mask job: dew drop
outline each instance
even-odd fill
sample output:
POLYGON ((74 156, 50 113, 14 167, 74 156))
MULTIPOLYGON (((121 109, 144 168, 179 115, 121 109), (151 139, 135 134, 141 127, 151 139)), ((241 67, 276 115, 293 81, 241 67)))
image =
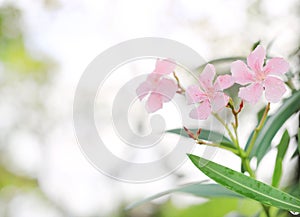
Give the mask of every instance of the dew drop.
POLYGON ((291 214, 294 215, 299 215, 299 212, 290 211, 291 214))

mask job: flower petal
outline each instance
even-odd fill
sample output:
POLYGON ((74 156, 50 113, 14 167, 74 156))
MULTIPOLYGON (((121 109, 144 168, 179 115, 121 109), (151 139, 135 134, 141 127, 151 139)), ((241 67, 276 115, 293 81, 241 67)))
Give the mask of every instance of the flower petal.
POLYGON ((146 110, 150 113, 152 113, 162 108, 163 104, 162 96, 160 94, 156 93, 151 93, 146 103, 146 110))
POLYGON ((200 83, 205 90, 206 90, 212 87, 213 85, 212 86, 213 80, 214 78, 216 73, 215 70, 214 66, 211 64, 207 64, 202 73, 200 74, 199 79, 200 83))
POLYGON ((231 65, 231 70, 232 76, 235 82, 242 85, 248 84, 253 82, 254 80, 254 78, 253 73, 252 73, 244 62, 240 60, 236 60, 238 61, 234 61, 231 65))
POLYGON ((205 101, 201 103, 198 107, 192 110, 189 115, 190 115, 191 118, 196 119, 204 120, 208 118, 208 117, 211 113, 211 108, 210 104, 208 100, 205 100, 205 101))
POLYGON ((166 102, 170 101, 174 96, 175 95, 178 88, 177 84, 172 80, 171 79, 163 78, 159 81, 159 83, 157 89, 153 92, 159 93, 162 97, 163 101, 166 102))
POLYGON ((255 49, 255 50, 251 52, 247 59, 247 63, 250 68, 255 72, 259 72, 262 71, 265 57, 266 57, 266 52, 262 45, 258 45, 255 49))
POLYGON ((176 66, 176 64, 170 60, 164 59, 165 60, 159 59, 156 62, 156 67, 154 71, 154 73, 161 74, 161 75, 165 74, 169 74, 173 72, 176 66))
POLYGON ((287 72, 289 68, 289 65, 287 61, 286 61, 282 58, 272 58, 267 62, 264 70, 266 74, 273 75, 281 75, 287 72))
POLYGON ((200 87, 195 85, 191 85, 193 86, 189 86, 186 91, 186 96, 188 105, 189 104, 194 104, 192 103, 202 102, 202 101, 207 99, 207 97, 205 93, 201 91, 200 87))
POLYGON ((222 76, 218 76, 216 80, 214 85, 216 90, 222 90, 226 89, 230 87, 234 84, 234 80, 232 76, 228 75, 220 75, 222 76))
POLYGON ((240 88, 239 93, 239 97, 246 101, 251 103, 253 104, 257 103, 261 96, 263 91, 263 86, 259 83, 254 83, 250 85, 249 86, 240 88))
POLYGON ((149 93, 152 89, 152 87, 150 83, 146 81, 142 83, 141 83, 137 89, 136 88, 136 93, 139 99, 142 100, 145 96, 149 94, 149 93))
POLYGON ((265 91, 265 96, 268 101, 274 103, 279 102, 281 98, 286 91, 286 88, 284 82, 280 79, 275 77, 269 76, 267 76, 264 83, 265 91))
POLYGON ((220 111, 221 110, 228 104, 229 98, 227 95, 221 92, 217 92, 215 95, 210 101, 212 109, 213 112, 215 113, 220 111))
POLYGON ((158 84, 162 76, 161 74, 153 73, 153 72, 149 74, 147 78, 147 82, 148 82, 152 85, 152 89, 154 89, 158 84))

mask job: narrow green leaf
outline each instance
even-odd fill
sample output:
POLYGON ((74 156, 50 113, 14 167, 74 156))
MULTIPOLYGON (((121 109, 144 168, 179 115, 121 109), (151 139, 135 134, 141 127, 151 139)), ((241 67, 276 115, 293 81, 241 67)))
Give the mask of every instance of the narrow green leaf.
POLYGON ((261 40, 259 40, 253 44, 251 50, 251 51, 255 50, 255 49, 259 44, 260 46, 261 40))
POLYGON ((279 186, 281 177, 282 175, 282 162, 286 153, 290 141, 290 137, 289 134, 287 130, 285 130, 284 134, 283 134, 280 142, 278 146, 277 147, 277 154, 274 171, 273 173, 272 186, 277 187, 279 186))
POLYGON ((200 183, 196 184, 186 185, 180 188, 176 189, 177 192, 186 193, 188 193, 198 197, 212 198, 219 197, 227 197, 225 198, 231 197, 238 198, 242 198, 244 197, 240 195, 235 193, 235 192, 230 191, 222 186, 217 184, 198 184, 200 183))
POLYGON ((200 157, 190 154, 189 157, 196 167, 213 180, 229 189, 242 195, 260 202, 266 205, 273 206, 283 209, 291 211, 300 212, 300 200, 280 190, 240 173, 233 170, 200 157))
POLYGON ((253 148, 250 154, 250 157, 257 157, 258 164, 262 159, 265 155, 269 149, 271 145, 271 142, 277 132, 288 118, 296 112, 298 112, 300 108, 300 91, 299 91, 295 93, 290 97, 284 101, 283 105, 279 108, 275 114, 269 117, 258 136, 253 148))
POLYGON ((300 127, 298 130, 298 135, 297 133, 296 139, 298 143, 297 147, 292 156, 291 159, 293 159, 298 156, 300 156, 300 127))
POLYGON ((299 156, 300 152, 298 151, 298 147, 294 152, 292 156, 291 155, 291 159, 293 159, 298 156, 299 156))
POLYGON ((297 136, 298 144, 298 151, 300 155, 300 129, 299 127, 297 136))
MULTIPOLYGON (((235 149, 236 148, 232 142, 226 137, 222 134, 218 132, 204 129, 202 129, 200 134, 199 139, 207 140, 210 141, 218 143, 226 147, 233 148, 235 149)), ((180 135, 185 137, 189 137, 185 131, 185 130, 181 128, 176 128, 178 129, 167 130, 166 132, 180 135)), ((190 129, 193 133, 197 133, 195 132, 199 129, 190 129)))
POLYGON ((197 182, 195 183, 187 184, 174 189, 173 189, 166 191, 160 193, 149 197, 134 203, 126 207, 128 208, 125 209, 131 209, 145 203, 158 198, 169 194, 178 192, 181 193, 185 193, 193 195, 198 197, 209 198, 242 198, 244 197, 240 195, 227 189, 220 185, 216 184, 203 184, 203 182, 197 182))
POLYGON ((275 166, 273 174, 272 182, 272 186, 277 187, 279 186, 281 177, 282 175, 282 160, 284 160, 280 158, 276 158, 275 166))

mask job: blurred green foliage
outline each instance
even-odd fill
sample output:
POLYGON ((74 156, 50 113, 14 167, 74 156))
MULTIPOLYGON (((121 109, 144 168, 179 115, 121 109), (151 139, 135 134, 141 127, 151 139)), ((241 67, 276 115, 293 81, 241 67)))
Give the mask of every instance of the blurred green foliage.
POLYGON ((25 76, 29 76, 34 77, 34 79, 42 80, 46 80, 48 71, 49 72, 49 67, 53 66, 53 62, 47 56, 43 54, 39 51, 34 56, 32 50, 28 49, 29 43, 28 45, 24 39, 24 33, 21 25, 22 15, 20 10, 15 7, 11 5, 7 5, 0 7, 0 61, 5 73, 17 73, 19 77, 25 76))
POLYGON ((192 206, 185 209, 178 209, 173 205, 169 203, 164 205, 161 212, 163 217, 194 217, 205 216, 216 217, 225 216, 230 213, 239 213, 243 216, 251 216, 255 214, 260 208, 259 204, 251 200, 244 200, 224 198, 219 198, 217 199, 213 199, 203 204, 192 206))
POLYGON ((24 189, 32 188, 36 187, 38 183, 37 182, 35 179, 30 178, 17 175, 9 171, 1 165, 0 166, 0 192, 1 190, 1 189, 7 186, 13 186, 24 189))
MULTIPOLYGON (((184 208, 180 208, 169 200, 161 205, 156 205, 158 206, 147 204, 136 208, 125 213, 121 210, 119 214, 114 215, 114 217, 178 217, 207 217, 205 216, 214 217, 266 217, 264 213, 260 212, 262 208, 259 203, 253 200, 247 199, 225 198, 214 198, 206 202, 196 205, 189 206, 184 208)), ((284 217, 288 216, 288 213, 282 211, 276 216, 280 217, 284 217)), ((275 215, 279 210, 275 208, 272 208, 271 212, 275 215)))
MULTIPOLYGON (((24 31, 21 26, 22 16, 21 11, 12 5, 2 5, 0 8, 0 81, 0 90, 1 98, 5 98, 10 97, 19 103, 23 103, 12 93, 8 96, 8 91, 2 91, 14 83, 15 88, 20 88, 22 82, 15 82, 17 81, 28 80, 33 82, 37 87, 48 80, 51 67, 54 63, 47 56, 41 53, 36 54, 37 56, 33 56, 31 50, 26 45, 24 38, 24 31)), ((35 188, 39 185, 35 178, 22 176, 18 175, 6 168, 9 163, 1 157, 4 154, 2 149, 9 145, 9 137, 14 134, 15 127, 20 125, 20 120, 16 120, 16 123, 13 123, 11 129, 7 129, 8 135, 1 131, 0 152, 0 191, 7 186, 13 186, 22 189, 35 188)), ((36 99, 32 96, 32 104, 39 104, 36 99)), ((29 116, 23 110, 24 116, 29 116)), ((29 123, 22 123, 27 125, 29 123)))

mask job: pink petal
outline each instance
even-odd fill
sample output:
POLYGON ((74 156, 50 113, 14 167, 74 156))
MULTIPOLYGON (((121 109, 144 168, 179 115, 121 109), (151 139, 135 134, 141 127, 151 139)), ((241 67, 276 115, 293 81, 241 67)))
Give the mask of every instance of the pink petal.
POLYGON ((158 84, 162 76, 161 74, 151 73, 150 73, 147 78, 147 82, 151 84, 153 88, 151 89, 154 89, 158 84))
POLYGON ((162 108, 163 104, 162 96, 159 94, 155 93, 151 93, 146 103, 146 110, 150 113, 152 113, 162 108))
POLYGON ((250 68, 255 72, 259 72, 262 71, 265 57, 266 55, 265 49, 260 45, 258 45, 255 49, 255 50, 251 52, 247 59, 247 63, 250 68))
POLYGON ((263 90, 263 86, 259 83, 254 83, 250 85, 249 86, 240 88, 239 93, 239 97, 246 101, 250 102, 250 103, 254 104, 258 102, 262 94, 263 90))
POLYGON ((169 101, 173 98, 176 93, 177 89, 178 91, 178 87, 177 85, 173 80, 165 78, 162 78, 159 83, 157 89, 153 92, 155 92, 159 93, 162 97, 164 102, 168 102, 169 101))
POLYGON ((149 94, 149 93, 152 89, 152 87, 150 83, 146 81, 142 83, 141 83, 137 89, 136 88, 136 93, 139 99, 142 100, 145 96, 149 94))
POLYGON ((176 66, 176 64, 170 60, 164 60, 158 59, 156 62, 156 67, 154 71, 154 73, 163 74, 169 74, 173 72, 176 66))
POLYGON ((228 104, 229 98, 227 95, 221 92, 217 92, 215 95, 210 101, 212 107, 212 111, 215 113, 220 111, 221 110, 228 104))
POLYGON ((275 77, 269 76, 267 76, 264 82, 265 92, 265 96, 268 101, 274 103, 279 102, 281 98, 286 91, 286 88, 284 82, 280 79, 275 77))
POLYGON ((281 75, 287 72, 289 68, 289 65, 287 61, 286 61, 282 58, 273 58, 267 62, 264 71, 267 73, 265 74, 276 75, 281 75))
POLYGON ((210 104, 208 100, 205 100, 205 101, 201 103, 198 107, 192 110, 189 115, 190 115, 191 118, 196 119, 204 120, 208 118, 208 117, 211 113, 211 108, 210 104))
POLYGON ((205 93, 201 91, 199 86, 193 85, 191 86, 189 86, 186 91, 186 96, 188 105, 189 104, 194 104, 192 103, 202 102, 202 101, 207 99, 207 97, 205 93))
POLYGON ((214 66, 211 64, 207 64, 202 73, 200 74, 199 79, 200 83, 203 87, 204 89, 208 89, 212 87, 213 86, 212 83, 216 73, 215 70, 214 66))
POLYGON ((222 76, 218 76, 216 80, 214 85, 216 90, 223 90, 228 88, 232 86, 234 83, 233 77, 229 75, 220 75, 222 76))
POLYGON ((236 60, 238 61, 234 61, 231 65, 231 70, 232 76, 235 82, 242 85, 248 84, 254 81, 254 77, 252 73, 249 69, 245 63, 240 60, 236 60))

